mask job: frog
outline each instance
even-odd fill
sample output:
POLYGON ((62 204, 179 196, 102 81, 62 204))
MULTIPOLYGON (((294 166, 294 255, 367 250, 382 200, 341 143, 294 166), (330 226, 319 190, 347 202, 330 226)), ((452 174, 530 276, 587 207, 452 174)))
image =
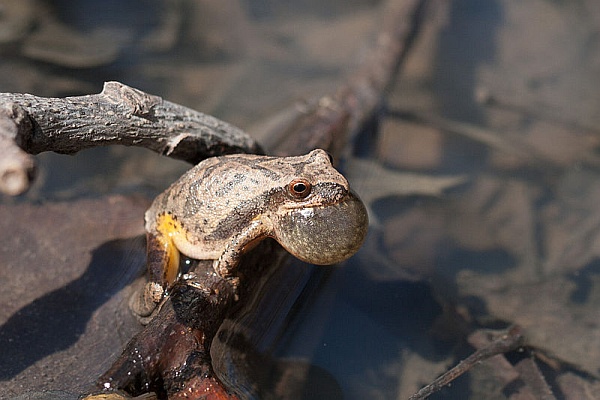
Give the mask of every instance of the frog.
POLYGON ((147 242, 147 266, 149 278, 144 288, 129 305, 139 317, 148 317, 156 309, 180 275, 180 256, 198 260, 213 260, 213 272, 225 279, 236 279, 235 272, 242 256, 263 239, 272 238, 291 254, 304 262, 316 265, 330 265, 340 263, 355 254, 365 240, 368 224, 368 216, 365 206, 356 193, 352 191, 347 180, 333 165, 331 155, 322 149, 316 149, 304 155, 283 157, 248 154, 233 154, 207 158, 185 173, 167 189, 157 196, 145 214, 145 226, 147 242))

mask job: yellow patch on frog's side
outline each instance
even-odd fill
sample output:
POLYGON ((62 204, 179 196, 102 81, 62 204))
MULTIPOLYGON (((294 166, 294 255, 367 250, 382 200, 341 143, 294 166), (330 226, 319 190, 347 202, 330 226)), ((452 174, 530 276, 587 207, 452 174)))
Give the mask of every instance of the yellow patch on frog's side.
POLYGON ((156 238, 163 247, 166 254, 166 258, 164 268, 164 275, 163 277, 168 284, 171 285, 176 281, 179 271, 180 253, 174 243, 175 237, 180 236, 186 237, 186 231, 181 223, 174 217, 170 214, 166 214, 158 215, 156 229, 159 234, 156 238))

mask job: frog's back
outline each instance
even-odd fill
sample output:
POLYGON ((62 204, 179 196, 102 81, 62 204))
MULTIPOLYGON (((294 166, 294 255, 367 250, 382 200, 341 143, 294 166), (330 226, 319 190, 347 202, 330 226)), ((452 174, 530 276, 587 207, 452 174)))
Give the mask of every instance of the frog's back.
POLYGON ((218 249, 223 247, 233 237, 246 229, 258 216, 265 216, 264 220, 268 220, 271 213, 287 203, 296 206, 296 201, 289 192, 289 185, 299 177, 310 186, 318 187, 322 184, 324 196, 314 196, 318 206, 322 206, 324 201, 334 203, 345 193, 343 188, 347 187, 347 181, 332 166, 328 156, 323 150, 316 150, 306 155, 291 157, 272 157, 243 154, 239 155, 228 155, 206 159, 186 173, 168 189, 157 197, 146 214, 146 230, 151 233, 157 232, 157 226, 161 225, 161 218, 165 215, 169 226, 175 226, 177 230, 177 241, 184 234, 188 243, 192 246, 218 249))
POLYGON ((270 158, 251 155, 232 155, 206 159, 188 171, 177 181, 157 197, 146 213, 146 231, 151 232, 156 231, 157 219, 161 216, 167 214, 178 221, 186 232, 189 241, 196 244, 202 242, 218 242, 227 240, 235 230, 238 230, 258 214, 264 211, 266 194, 279 176, 267 168, 256 168, 256 161, 270 158))

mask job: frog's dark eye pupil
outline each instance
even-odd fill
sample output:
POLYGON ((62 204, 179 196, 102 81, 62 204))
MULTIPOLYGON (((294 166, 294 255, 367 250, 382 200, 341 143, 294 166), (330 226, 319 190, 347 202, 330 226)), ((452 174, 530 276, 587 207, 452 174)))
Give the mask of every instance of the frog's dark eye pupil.
POLYGON ((310 194, 311 186, 309 182, 304 179, 299 179, 292 181, 289 185, 289 191, 292 196, 296 198, 304 198, 310 194))

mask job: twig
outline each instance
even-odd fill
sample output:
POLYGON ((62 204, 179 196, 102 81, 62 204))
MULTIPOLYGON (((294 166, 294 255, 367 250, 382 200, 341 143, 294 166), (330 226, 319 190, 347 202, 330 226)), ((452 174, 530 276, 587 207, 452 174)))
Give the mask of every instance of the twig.
POLYGON ((514 325, 507 329, 502 335, 487 346, 478 350, 461 362, 410 397, 409 400, 418 400, 423 399, 440 390, 445 386, 470 369, 476 364, 480 362, 496 355, 505 353, 516 349, 522 345, 523 341, 523 332, 520 326, 514 325))
POLYGON ((433 113, 427 113, 404 110, 388 110, 387 115, 397 118, 435 127, 449 133, 462 136, 474 141, 481 143, 493 149, 509 155, 515 156, 531 165, 547 169, 557 169, 557 163, 540 152, 533 146, 524 141, 513 137, 509 139, 490 129, 485 128, 469 123, 456 121, 442 117, 433 113))

